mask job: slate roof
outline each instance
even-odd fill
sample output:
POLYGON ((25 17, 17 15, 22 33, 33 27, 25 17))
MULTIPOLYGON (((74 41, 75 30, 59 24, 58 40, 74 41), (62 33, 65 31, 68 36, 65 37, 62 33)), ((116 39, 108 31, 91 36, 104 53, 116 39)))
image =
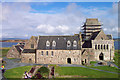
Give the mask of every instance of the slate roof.
POLYGON ((110 39, 112 39, 112 35, 105 35, 110 39))
POLYGON ((53 39, 56 43, 56 45, 54 49, 57 50, 66 50, 67 49, 73 50, 74 49, 79 50, 80 49, 80 45, 78 45, 79 40, 79 36, 74 36, 76 35, 72 36, 39 36, 38 48, 36 49, 43 49, 44 50, 49 49, 53 49, 52 45, 53 39), (73 46, 73 41, 76 40, 77 42, 77 46, 75 49, 73 46), (50 43, 50 47, 48 48, 46 47, 46 43, 47 39, 50 43), (71 43, 71 46, 68 48, 67 45, 67 43, 68 39, 71 43))
POLYGON ((82 48, 92 48, 92 44, 90 40, 89 41, 85 41, 83 45, 82 44, 82 48))
POLYGON ((20 50, 24 48, 24 45, 16 45, 15 47, 20 54, 22 50, 20 50))
POLYGON ((22 53, 36 53, 36 49, 24 49, 22 53))
POLYGON ((99 33, 101 31, 96 32, 92 33, 92 35, 90 39, 90 40, 94 40, 99 33))

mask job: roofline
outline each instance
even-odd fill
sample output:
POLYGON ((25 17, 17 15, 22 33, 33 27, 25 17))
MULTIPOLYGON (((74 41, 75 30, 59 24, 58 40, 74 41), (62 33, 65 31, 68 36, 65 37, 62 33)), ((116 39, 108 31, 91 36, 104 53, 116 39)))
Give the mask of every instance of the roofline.
POLYGON ((73 36, 77 36, 75 35, 46 35, 40 36, 39 34, 39 37, 47 37, 48 36, 53 37, 57 36, 62 37, 64 37, 69 36, 67 37, 73 36))

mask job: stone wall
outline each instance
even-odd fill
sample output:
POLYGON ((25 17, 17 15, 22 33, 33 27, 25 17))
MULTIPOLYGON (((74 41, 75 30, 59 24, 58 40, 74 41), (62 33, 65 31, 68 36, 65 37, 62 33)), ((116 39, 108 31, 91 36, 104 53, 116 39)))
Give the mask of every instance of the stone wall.
POLYGON ((20 54, 17 50, 14 45, 10 48, 10 49, 7 54, 7 58, 20 58, 22 56, 20 54))
POLYGON ((114 54, 114 40, 92 40, 92 45, 93 43, 92 48, 94 49, 95 57, 96 60, 100 60, 99 57, 99 56, 101 53, 105 56, 103 56, 103 60, 104 60, 108 61, 113 60, 114 54), (107 47, 108 44, 108 49, 107 47), (94 46, 98 46, 96 47, 94 46), (98 47, 99 46, 99 49, 98 47))
POLYGON ((102 29, 96 37, 95 40, 100 40, 101 39, 105 40, 109 40, 109 39, 103 31, 102 29))
POLYGON ((36 63, 43 64, 68 64, 68 57, 70 61, 71 58, 71 64, 81 64, 81 50, 41 50, 37 50, 36 57, 36 63), (47 51, 48 51, 48 55, 47 56, 47 51), (53 52, 53 56, 52 54, 53 52))
POLYGON ((37 39, 38 41, 37 37, 33 36, 30 38, 31 39, 27 41, 24 47, 24 49, 36 49, 37 47, 37 39), (34 46, 34 48, 31 48, 31 44, 35 45, 34 46))
POLYGON ((22 53, 21 58, 21 62, 26 63, 35 63, 35 53, 22 53))
POLYGON ((90 48, 82 48, 81 59, 82 61, 82 65, 83 63, 86 64, 91 62, 89 61, 95 61, 95 60, 94 56, 95 58, 94 53, 94 49, 90 48))

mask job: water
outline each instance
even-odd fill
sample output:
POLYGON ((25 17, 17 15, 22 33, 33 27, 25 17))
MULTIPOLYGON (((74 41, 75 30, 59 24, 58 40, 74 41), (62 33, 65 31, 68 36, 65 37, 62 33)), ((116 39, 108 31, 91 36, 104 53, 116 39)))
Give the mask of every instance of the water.
POLYGON ((12 47, 12 45, 17 45, 19 43, 7 42, 0 42, 0 47, 12 47))
POLYGON ((120 50, 120 41, 114 41, 115 50, 120 50))
MULTIPOLYGON (((17 43, 9 42, 0 42, 0 48, 1 46, 4 47, 12 47, 12 45, 17 45, 17 43)), ((114 41, 114 45, 116 50, 118 50, 119 49, 120 51, 120 41, 114 41)))

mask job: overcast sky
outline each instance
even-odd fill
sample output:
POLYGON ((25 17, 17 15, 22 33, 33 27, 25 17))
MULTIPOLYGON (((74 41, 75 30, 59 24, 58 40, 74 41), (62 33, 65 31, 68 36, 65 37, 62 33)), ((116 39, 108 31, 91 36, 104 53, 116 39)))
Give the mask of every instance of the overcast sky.
POLYGON ((2 30, 2 34, 0 34, 0 37, 7 38, 30 38, 31 36, 46 35, 72 35, 76 33, 79 33, 81 26, 85 22, 86 18, 98 18, 99 20, 103 25, 102 27, 105 33, 108 34, 112 34, 114 38, 118 36, 118 5, 117 3, 109 2, 86 2, 45 2, 9 2, 5 3, 4 1, 0 7, 0 11, 2 12, 2 16, 0 16, 0 23, 2 20, 2 27, 0 27, 0 30, 2 30))

